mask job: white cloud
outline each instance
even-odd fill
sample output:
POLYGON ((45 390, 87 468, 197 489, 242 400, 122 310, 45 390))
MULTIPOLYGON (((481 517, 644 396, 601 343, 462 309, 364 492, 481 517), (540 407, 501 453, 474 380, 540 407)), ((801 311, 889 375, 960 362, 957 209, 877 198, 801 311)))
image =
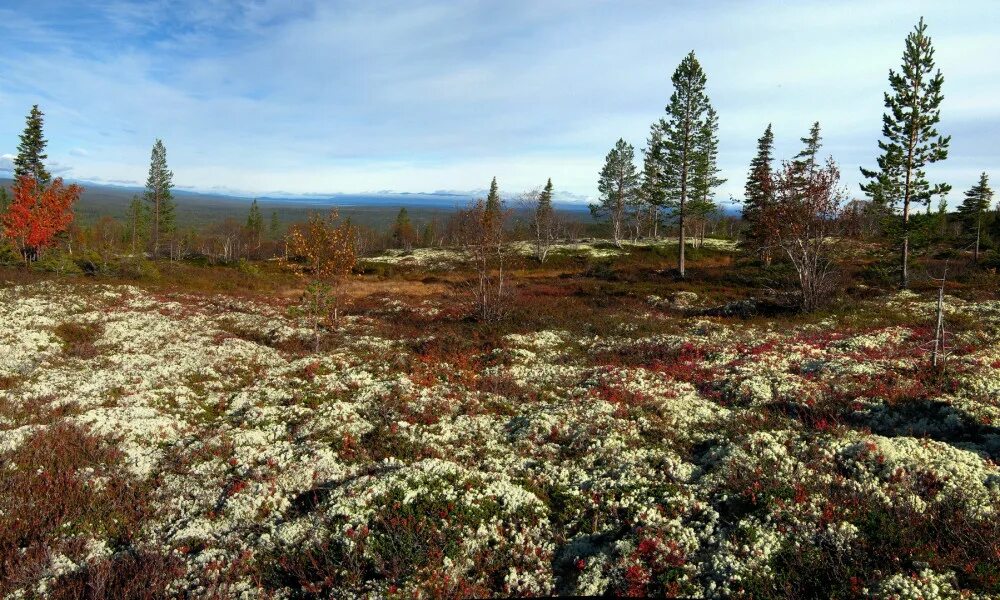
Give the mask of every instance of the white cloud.
POLYGON ((903 38, 921 12, 927 15, 946 79, 943 131, 956 133, 948 173, 960 178, 996 157, 998 67, 989 60, 1000 36, 995 29, 1000 5, 984 2, 948 7, 926 2, 787 3, 777 2, 688 5, 669 3, 540 2, 383 4, 258 1, 212 2, 99 2, 95 11, 77 13, 70 7, 33 20, 30 11, 0 11, 0 29, 10 50, 0 54, 0 139, 15 140, 28 106, 38 101, 46 112, 51 157, 81 177, 142 181, 154 138, 163 137, 178 184, 206 188, 217 186, 243 190, 354 191, 388 188, 417 191, 478 188, 496 174, 506 188, 531 188, 550 175, 563 190, 592 195, 601 159, 619 136, 639 147, 669 98, 669 76, 683 54, 695 47, 709 75, 709 90, 721 116, 721 165, 728 180, 719 195, 739 194, 756 139, 769 121, 774 123, 780 155, 792 155, 811 122, 822 122, 827 150, 840 159, 847 183, 856 189, 857 166, 874 164, 886 71, 899 63, 903 38))

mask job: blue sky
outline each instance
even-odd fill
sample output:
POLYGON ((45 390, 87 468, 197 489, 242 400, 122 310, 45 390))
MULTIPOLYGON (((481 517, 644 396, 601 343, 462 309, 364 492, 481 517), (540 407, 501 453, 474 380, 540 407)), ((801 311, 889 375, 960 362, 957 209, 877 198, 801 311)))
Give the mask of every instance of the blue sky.
POLYGON ((178 186, 249 194, 482 189, 494 174, 508 193, 538 187, 550 176, 563 192, 591 196, 605 154, 619 136, 641 148, 651 122, 661 115, 670 93, 669 76, 685 53, 694 48, 708 74, 708 91, 720 115, 720 165, 729 181, 719 190, 720 199, 739 195, 756 140, 768 122, 773 122, 780 156, 791 156, 813 120, 822 122, 826 151, 840 162, 848 190, 857 194, 858 165, 874 166, 887 71, 899 63, 905 35, 924 14, 945 79, 942 132, 953 135, 951 157, 930 173, 962 190, 983 170, 1000 172, 1000 2, 853 1, 849 2, 710 2, 543 0, 381 2, 372 0, 343 2, 178 0, 162 2, 5 0, 0 6, 0 156, 13 154, 27 109, 36 102, 44 109, 52 170, 76 179, 128 183, 143 182, 154 138, 163 137, 178 186))

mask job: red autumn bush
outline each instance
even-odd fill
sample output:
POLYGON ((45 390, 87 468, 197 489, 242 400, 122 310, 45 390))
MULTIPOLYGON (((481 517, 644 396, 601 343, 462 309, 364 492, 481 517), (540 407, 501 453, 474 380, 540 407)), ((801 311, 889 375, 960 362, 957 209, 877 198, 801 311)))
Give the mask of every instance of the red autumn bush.
POLYGON ((13 188, 14 196, 13 201, 2 219, 4 236, 13 241, 27 263, 37 259, 40 251, 54 244, 59 233, 66 231, 73 220, 73 207, 84 189, 75 183, 65 187, 61 178, 57 178, 49 186, 42 186, 34 177, 23 176, 16 181, 13 188))

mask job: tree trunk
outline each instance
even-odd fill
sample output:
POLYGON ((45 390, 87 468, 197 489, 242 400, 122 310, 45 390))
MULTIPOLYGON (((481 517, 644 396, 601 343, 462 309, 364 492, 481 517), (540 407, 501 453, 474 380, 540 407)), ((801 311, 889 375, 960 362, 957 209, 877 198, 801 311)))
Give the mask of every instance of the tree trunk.
POLYGON ((974 258, 974 262, 978 263, 980 251, 980 244, 981 224, 977 219, 977 232, 975 245, 974 258))

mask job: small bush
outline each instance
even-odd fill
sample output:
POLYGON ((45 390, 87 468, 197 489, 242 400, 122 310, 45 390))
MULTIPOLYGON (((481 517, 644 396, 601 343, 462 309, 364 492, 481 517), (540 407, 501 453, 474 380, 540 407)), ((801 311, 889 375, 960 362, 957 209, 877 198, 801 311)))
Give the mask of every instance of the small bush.
POLYGON ((5 596, 21 586, 37 580, 53 553, 67 554, 72 560, 82 560, 84 552, 82 541, 95 536, 107 539, 112 550, 130 548, 145 518, 148 502, 141 489, 133 483, 121 469, 123 454, 78 426, 60 423, 42 429, 30 437, 15 450, 0 454, 0 464, 5 465, 4 475, 0 479, 0 596, 5 596), (88 472, 105 479, 101 487, 90 484, 88 472))
POLYGON ((37 261, 31 264, 31 267, 34 271, 56 273, 62 275, 79 275, 84 273, 84 271, 69 254, 62 252, 53 252, 45 252, 37 261))
POLYGON ((93 343, 99 338, 102 332, 102 328, 99 324, 66 322, 56 326, 54 332, 59 336, 63 343, 63 353, 68 356, 85 359, 95 356, 98 352, 93 343))
POLYGON ((147 281, 152 281, 159 280, 161 276, 160 272, 155 262, 148 259, 143 256, 135 256, 131 257, 124 257, 119 263, 117 269, 120 276, 124 278, 147 281))
POLYGON ((19 254, 11 244, 4 240, 0 240, 0 265, 13 266, 24 262, 19 254))
POLYGON ((245 275, 253 277, 260 277, 261 272, 259 267, 245 259, 241 258, 237 263, 236 267, 239 272, 245 275))
POLYGON ((613 267, 611 261, 588 261, 583 273, 584 276, 609 281, 615 281, 617 277, 613 267))
POLYGON ((897 281, 898 283, 900 268, 897 260, 892 262, 879 262, 873 263, 861 270, 859 274, 862 279, 871 284, 884 285, 894 285, 897 281))

